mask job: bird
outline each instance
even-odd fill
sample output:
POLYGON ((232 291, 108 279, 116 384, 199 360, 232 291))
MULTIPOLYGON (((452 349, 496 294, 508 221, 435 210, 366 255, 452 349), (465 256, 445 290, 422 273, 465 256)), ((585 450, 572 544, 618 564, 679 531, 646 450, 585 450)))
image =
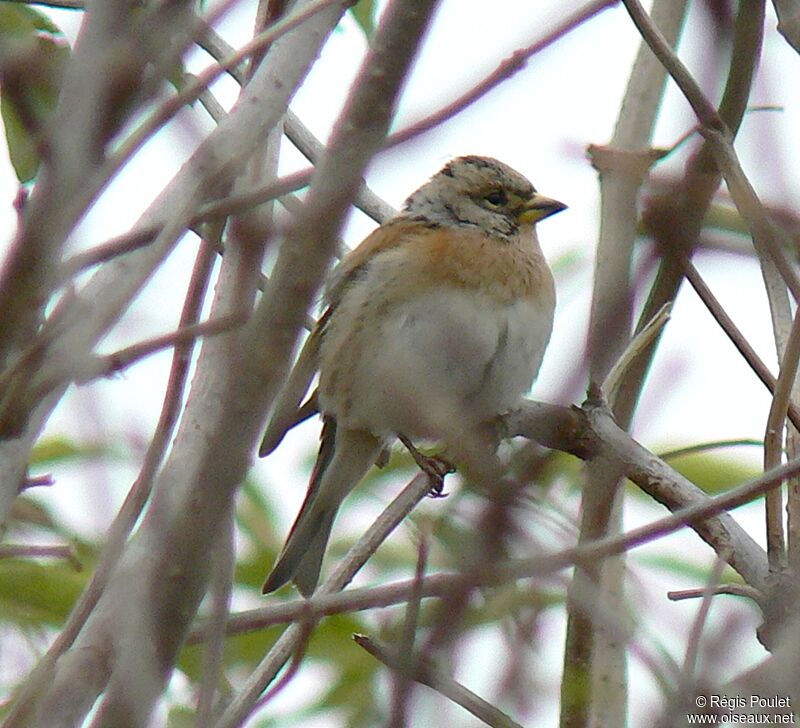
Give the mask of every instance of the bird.
POLYGON ((526 177, 498 159, 471 155, 454 158, 407 198, 401 211, 372 232, 331 271, 324 296, 325 308, 279 394, 259 452, 262 457, 273 451, 289 428, 319 411, 323 420, 319 452, 303 504, 262 590, 266 595, 292 580, 302 595, 309 597, 317 587, 324 555, 339 505, 397 437, 411 447, 418 440, 451 441, 513 408, 529 390, 538 373, 553 326, 555 295, 553 276, 538 243, 535 224, 567 207, 563 203, 540 194, 526 177), (317 389, 303 402, 318 372, 317 389))

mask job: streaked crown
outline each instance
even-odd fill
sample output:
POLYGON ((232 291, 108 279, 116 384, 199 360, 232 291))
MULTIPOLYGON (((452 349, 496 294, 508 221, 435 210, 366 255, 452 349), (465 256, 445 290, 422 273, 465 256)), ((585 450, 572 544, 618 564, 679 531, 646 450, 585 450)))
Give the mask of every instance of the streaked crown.
POLYGON ((536 222, 565 208, 564 204, 539 195, 529 180, 511 167, 493 158, 477 156, 464 156, 453 160, 407 199, 402 214, 409 217, 425 219, 437 225, 478 227, 494 237, 507 238, 515 234, 522 224, 536 222))

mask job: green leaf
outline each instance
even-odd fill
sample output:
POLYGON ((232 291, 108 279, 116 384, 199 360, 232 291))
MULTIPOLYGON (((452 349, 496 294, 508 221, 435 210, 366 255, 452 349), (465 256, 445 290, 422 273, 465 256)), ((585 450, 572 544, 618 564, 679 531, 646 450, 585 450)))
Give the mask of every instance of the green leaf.
POLYGON ((35 9, 23 5, 11 6, 7 3, 3 3, 0 7, 0 36, 7 30, 12 32, 15 28, 20 35, 28 35, 30 28, 62 38, 63 34, 59 27, 52 22, 46 15, 35 9))
POLYGON ((167 718, 167 728, 192 728, 197 725, 197 716, 195 712, 186 706, 178 705, 170 707, 167 718))
POLYGON ((374 0, 360 0, 356 4, 350 11, 358 24, 362 29, 368 40, 372 35, 375 29, 375 19, 377 8, 374 0))
MULTIPOLYGON (((699 565, 681 557, 668 554, 661 554, 645 553, 637 555, 637 560, 642 564, 651 568, 662 570, 670 574, 680 576, 698 582, 698 586, 703 586, 709 579, 710 567, 699 565)), ((743 584, 744 582, 741 576, 730 567, 726 567, 720 581, 722 583, 730 583, 743 584)))
POLYGON ((347 726, 380 725, 375 682, 376 674, 383 669, 379 662, 352 641, 352 634, 367 631, 364 622, 353 615, 342 614, 326 620, 323 628, 316 631, 309 644, 309 655, 321 657, 333 671, 329 689, 312 711, 336 709, 344 713, 347 726))
POLYGON ((19 181, 23 183, 31 181, 37 172, 40 161, 33 136, 26 128, 26 124, 21 119, 15 104, 4 95, 0 95, 0 113, 5 131, 10 160, 19 181))
POLYGON ((122 455, 111 447, 102 443, 77 443, 64 437, 51 437, 37 443, 33 449, 30 461, 32 465, 42 466, 79 460, 84 460, 102 457, 122 457, 122 455))
POLYGON ((10 158, 18 178, 22 183, 31 181, 36 174, 40 161, 40 138, 41 132, 56 106, 64 71, 70 52, 59 29, 46 16, 26 6, 10 6, 0 2, 0 60, 3 66, 2 85, 0 89, 0 113, 5 129, 10 158))
POLYGON ((728 204, 721 204, 717 203, 709 206, 704 222, 704 226, 713 228, 724 231, 742 235, 750 235, 749 229, 736 208, 728 204))
POLYGON ((60 626, 68 615, 88 579, 88 569, 78 572, 68 565, 61 562, 47 563, 26 559, 3 559, 0 563, 0 620, 25 628, 39 628, 47 626, 60 626))
POLYGON ((552 263, 551 266, 553 273, 559 280, 576 274, 586 268, 587 264, 587 260, 586 256, 581 250, 575 249, 571 249, 559 255, 552 263))
POLYGON ((740 484, 757 477, 758 471, 752 466, 744 462, 738 457, 728 457, 712 453, 703 452, 670 459, 670 465, 681 474, 706 492, 712 494, 726 491, 740 484))

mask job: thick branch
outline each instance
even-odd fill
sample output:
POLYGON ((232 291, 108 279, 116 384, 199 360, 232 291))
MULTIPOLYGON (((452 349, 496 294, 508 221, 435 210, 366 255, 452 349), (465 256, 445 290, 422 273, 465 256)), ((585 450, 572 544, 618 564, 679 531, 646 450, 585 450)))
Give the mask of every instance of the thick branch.
MULTIPOLYGON (((631 275, 634 242, 638 231, 638 195, 657 156, 648 150, 667 77, 664 70, 647 46, 642 42, 632 70, 610 147, 603 156, 596 149, 593 159, 600 174, 601 202, 601 223, 595 265, 588 344, 590 382, 603 383, 629 343, 633 318, 634 292, 631 275)), ((576 569, 568 600, 569 610, 562 687, 561 727, 624 724, 627 706, 625 645, 582 607, 580 594, 594 592, 612 612, 624 609, 625 569, 622 559, 576 569)), ((580 542, 594 540, 621 528, 623 492, 618 465, 602 457, 586 473, 586 484, 582 492, 580 542)), ((670 45, 676 44, 686 15, 686 1, 658 0, 652 10, 670 45)), ((636 385, 607 392, 612 409, 621 425, 627 429, 640 391, 636 385)))
MULTIPOLYGON (((650 495, 671 510, 677 512, 687 507, 708 504, 714 501, 699 488, 677 472, 661 459, 640 445, 614 423, 607 409, 594 403, 588 403, 583 410, 560 408, 558 417, 560 424, 555 431, 540 420, 548 420, 555 406, 526 402, 523 406, 505 417, 506 436, 534 436, 544 432, 547 436, 545 444, 567 452, 593 453, 615 464, 624 475, 650 495)), ((722 556, 740 573, 747 583, 763 591, 767 590, 769 572, 765 553, 747 533, 727 513, 702 521, 693 521, 690 525, 718 554, 722 556)))
MULTIPOLYGON (((209 549, 213 546, 221 512, 225 512, 237 484, 243 480, 262 419, 262 409, 271 393, 258 378, 247 378, 242 370, 253 363, 244 360, 245 336, 262 337, 269 332, 236 330, 205 341, 191 393, 170 456, 157 481, 154 496, 137 537, 129 545, 99 604, 72 649, 60 659, 49 695, 40 708, 39 725, 70 725, 83 716, 114 670, 110 694, 98 720, 113 721, 134 703, 145 716, 168 674, 187 625, 205 590, 209 549)), ((202 147, 206 151, 193 159, 147 217, 145 224, 159 218, 163 206, 205 187, 208 174, 232 178, 282 116, 286 102, 343 11, 345 2, 317 15, 275 43, 238 104, 202 147)), ((224 275, 218 284, 214 313, 224 315, 240 309, 244 300, 254 301, 262 251, 239 246, 225 257, 224 275)), ((114 285, 132 290, 120 273, 143 275, 167 252, 152 245, 102 269, 87 291, 110 296, 114 285)), ((97 322, 74 321, 74 326, 86 336, 97 322)))

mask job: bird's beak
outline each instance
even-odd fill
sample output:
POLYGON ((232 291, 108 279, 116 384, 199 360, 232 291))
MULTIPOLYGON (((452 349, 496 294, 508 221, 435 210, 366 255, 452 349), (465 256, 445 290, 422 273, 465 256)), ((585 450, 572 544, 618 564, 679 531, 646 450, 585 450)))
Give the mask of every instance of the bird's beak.
POLYGON ((525 202, 519 215, 519 220, 524 223, 536 223, 567 208, 567 205, 554 199, 535 193, 531 199, 525 202))

